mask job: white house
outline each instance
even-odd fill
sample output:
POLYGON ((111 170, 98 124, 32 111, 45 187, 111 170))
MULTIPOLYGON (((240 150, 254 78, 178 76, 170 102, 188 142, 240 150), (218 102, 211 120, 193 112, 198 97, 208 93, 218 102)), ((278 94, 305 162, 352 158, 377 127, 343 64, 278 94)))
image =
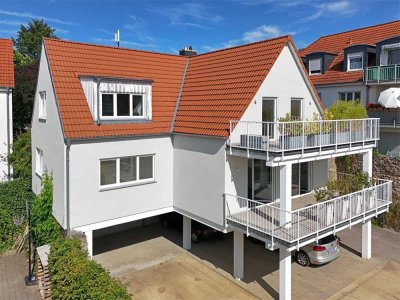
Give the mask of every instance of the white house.
POLYGON ((234 231, 234 276, 241 279, 244 273, 243 238, 245 233, 266 242, 266 249, 280 249, 280 298, 291 299, 291 251, 324 236, 363 221, 363 258, 371 257, 371 217, 387 210, 391 200, 391 182, 382 181, 349 197, 342 197, 310 207, 293 210, 301 196, 327 183, 327 159, 357 153, 364 154, 364 170, 372 175, 372 151, 379 138, 379 123, 377 119, 335 121, 309 120, 321 115, 322 106, 289 35, 269 40, 198 55, 187 49, 181 56, 47 39, 43 43, 39 75, 32 122, 33 190, 39 194, 41 177, 46 170, 53 176, 54 190, 53 214, 64 229, 85 231, 92 256, 93 231, 174 211, 184 215, 183 246, 190 249, 191 218, 223 232, 234 231), (300 121, 278 122, 287 112, 300 121), (312 123, 314 131, 305 130, 312 123), (308 218, 313 211, 318 218, 308 218), (335 209, 342 212, 334 214, 335 209))
POLYGON ((329 35, 321 37, 300 52, 304 62, 319 95, 326 107, 330 106, 339 99, 350 101, 359 100, 367 107, 369 116, 379 118, 381 123, 380 141, 377 149, 384 154, 388 153, 396 156, 400 156, 400 105, 396 108, 387 109, 377 105, 380 93, 390 88, 397 88, 400 94, 400 20, 391 22, 329 35))
POLYGON ((14 73, 13 50, 13 40, 0 38, 0 182, 10 180, 12 171, 11 166, 8 162, 7 156, 11 151, 11 147, 13 138, 12 111, 12 91, 14 87, 14 73))

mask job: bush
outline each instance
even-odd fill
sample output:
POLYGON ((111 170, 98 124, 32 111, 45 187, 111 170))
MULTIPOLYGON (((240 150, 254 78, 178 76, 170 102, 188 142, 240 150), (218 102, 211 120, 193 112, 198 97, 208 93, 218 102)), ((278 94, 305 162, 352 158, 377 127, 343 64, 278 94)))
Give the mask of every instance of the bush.
POLYGON ((11 248, 17 237, 21 234, 26 223, 26 215, 25 202, 27 199, 29 204, 33 201, 34 195, 31 190, 31 183, 29 179, 19 178, 8 182, 0 183, 0 253, 11 248))
POLYGON ((31 209, 32 228, 34 243, 37 247, 45 244, 49 244, 60 236, 61 232, 61 228, 58 223, 54 218, 52 214, 53 192, 52 178, 45 173, 42 178, 42 191, 36 198, 33 202, 31 209))
POLYGON ((390 206, 389 211, 388 213, 384 214, 384 225, 389 228, 391 228, 397 231, 400 231, 400 202, 396 202, 398 203, 394 203, 390 206))
POLYGON ((13 178, 31 178, 31 135, 29 130, 28 132, 20 133, 15 140, 12 146, 12 151, 8 158, 12 166, 13 170, 13 178))
POLYGON ((52 243, 49 258, 49 269, 51 281, 51 293, 52 299, 66 299, 70 300, 79 299, 101 299, 114 300, 131 299, 126 289, 126 285, 120 281, 111 277, 107 271, 100 265, 94 261, 89 259, 86 252, 83 249, 80 240, 75 237, 73 238, 61 238, 52 243))
POLYGON ((352 102, 354 101, 346 101, 340 100, 336 102, 328 109, 328 111, 333 117, 333 119, 341 120, 344 119, 361 119, 366 118, 368 117, 367 112, 367 111, 363 105, 358 101, 352 102))

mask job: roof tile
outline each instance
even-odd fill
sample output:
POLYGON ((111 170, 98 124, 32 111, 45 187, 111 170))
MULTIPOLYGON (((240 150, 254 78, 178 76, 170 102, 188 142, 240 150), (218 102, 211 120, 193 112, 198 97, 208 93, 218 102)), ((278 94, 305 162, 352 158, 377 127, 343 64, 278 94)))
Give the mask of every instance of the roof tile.
POLYGON ((13 50, 13 44, 12 40, 0 38, 0 87, 14 87, 15 83, 14 82, 14 73, 13 50))

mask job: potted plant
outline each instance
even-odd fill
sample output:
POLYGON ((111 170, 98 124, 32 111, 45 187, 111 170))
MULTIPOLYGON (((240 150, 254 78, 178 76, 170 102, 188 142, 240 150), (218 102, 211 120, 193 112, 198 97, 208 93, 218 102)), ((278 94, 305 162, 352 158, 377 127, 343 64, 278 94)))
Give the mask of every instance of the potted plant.
POLYGON ((284 150, 293 150, 298 149, 303 147, 303 126, 301 121, 293 121, 293 119, 288 112, 285 117, 278 118, 279 123, 278 127, 280 134, 280 138, 279 136, 281 148, 284 150))

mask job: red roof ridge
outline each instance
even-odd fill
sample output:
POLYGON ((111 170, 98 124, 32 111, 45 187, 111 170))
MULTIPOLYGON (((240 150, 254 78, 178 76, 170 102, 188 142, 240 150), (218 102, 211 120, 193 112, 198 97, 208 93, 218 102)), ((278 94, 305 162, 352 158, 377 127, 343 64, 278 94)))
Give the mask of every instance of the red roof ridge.
POLYGON ((186 58, 186 57, 176 54, 160 52, 147 50, 136 49, 124 47, 119 47, 104 45, 94 43, 82 42, 68 40, 62 39, 50 38, 44 37, 44 41, 60 42, 72 44, 76 44, 86 46, 91 46, 103 48, 108 48, 118 50, 126 50, 136 52, 146 53, 151 54, 164 55, 169 56, 186 58))
MULTIPOLYGON (((352 29, 350 30, 339 32, 326 35, 321 36, 320 38, 313 43, 309 45, 309 46, 315 43, 317 41, 322 38, 327 37, 338 35, 351 32, 363 30, 375 27, 385 26, 386 25, 398 22, 400 22, 400 20, 395 20, 393 21, 388 22, 384 23, 381 23, 364 27, 352 29)), ((306 47, 307 49, 308 47, 308 46, 306 47)))
POLYGON ((215 50, 199 54, 195 56, 190 57, 193 58, 206 55, 215 53, 220 52, 226 51, 239 48, 246 47, 257 44, 260 44, 273 41, 273 40, 277 40, 282 39, 292 40, 291 35, 282 35, 284 36, 280 36, 272 38, 254 42, 250 43, 247 43, 242 45, 238 45, 220 49, 215 50))

